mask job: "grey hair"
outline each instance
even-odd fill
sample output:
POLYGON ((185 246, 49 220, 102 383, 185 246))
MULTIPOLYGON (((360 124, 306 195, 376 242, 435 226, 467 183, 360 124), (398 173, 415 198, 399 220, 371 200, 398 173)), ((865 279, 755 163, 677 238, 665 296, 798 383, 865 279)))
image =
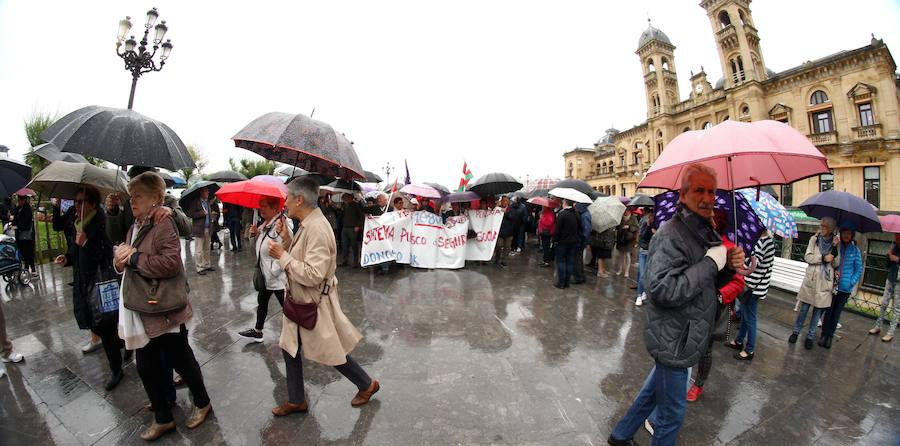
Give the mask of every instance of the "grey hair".
POLYGON ((309 208, 316 208, 318 204, 319 187, 318 183, 309 178, 299 177, 293 180, 287 185, 288 187, 289 194, 298 197, 303 197, 304 205, 309 208))
POLYGON ((682 173, 682 182, 680 191, 683 196, 690 188, 694 176, 701 174, 711 176, 717 183, 717 174, 715 170, 706 165, 699 163, 692 163, 686 167, 682 173))

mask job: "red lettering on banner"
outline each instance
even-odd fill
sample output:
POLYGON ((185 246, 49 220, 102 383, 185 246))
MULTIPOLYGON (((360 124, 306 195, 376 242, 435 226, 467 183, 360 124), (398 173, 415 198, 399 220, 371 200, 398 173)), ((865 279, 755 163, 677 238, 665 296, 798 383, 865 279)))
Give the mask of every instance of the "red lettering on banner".
POLYGON ((489 231, 479 232, 478 231, 476 240, 479 242, 488 242, 496 240, 498 235, 496 231, 488 230, 489 231))
POLYGON ((467 235, 463 234, 450 238, 439 237, 436 242, 437 248, 445 248, 454 249, 466 246, 466 236, 467 235))
POLYGON ((382 241, 393 237, 394 230, 393 227, 385 226, 378 226, 367 231, 365 237, 364 244, 369 244, 370 242, 375 240, 382 241))

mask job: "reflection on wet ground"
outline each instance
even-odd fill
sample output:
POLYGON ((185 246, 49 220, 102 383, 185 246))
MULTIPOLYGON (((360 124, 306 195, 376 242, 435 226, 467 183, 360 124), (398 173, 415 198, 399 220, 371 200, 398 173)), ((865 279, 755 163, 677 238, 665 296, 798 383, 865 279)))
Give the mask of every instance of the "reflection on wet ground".
MULTIPOLYGON (((190 337, 216 411, 209 421, 194 431, 182 427, 191 407, 187 389, 178 389, 177 433, 161 439, 160 444, 361 444, 384 445, 491 444, 604 444, 613 424, 626 411, 652 364, 643 344, 644 310, 633 307, 633 293, 626 278, 588 279, 588 283, 561 292, 552 287, 552 269, 538 267, 534 252, 512 258, 506 271, 476 264, 459 271, 399 269, 384 277, 362 269, 339 269, 341 304, 366 337, 353 355, 383 386, 373 403, 358 410, 349 406, 356 389, 331 368, 305 362, 306 385, 311 405, 310 414, 274 419, 268 410, 286 398, 285 370, 277 343, 281 314, 273 298, 263 344, 249 344, 236 334, 255 321, 256 296, 252 289, 252 252, 212 254, 219 271, 202 277, 190 272, 196 321, 190 337)), ((690 404, 680 444, 896 444, 900 434, 900 397, 896 391, 899 373, 897 347, 864 334, 871 321, 845 312, 840 340, 829 350, 805 350, 786 343, 793 317, 791 296, 779 295, 760 304, 760 329, 756 359, 748 364, 731 359, 732 351, 716 346, 712 375, 699 402, 690 404)), ((0 381, 0 444, 141 444, 138 434, 152 419, 142 408, 147 399, 132 363, 126 369, 126 379, 112 393, 102 390, 107 371, 103 352, 85 355, 79 350, 88 337, 74 323, 71 307, 71 271, 45 266, 32 288, 7 288, 2 294, 9 332, 26 362, 8 366, 9 377, 0 381)), ((644 445, 650 442, 643 430, 636 439, 644 445)))

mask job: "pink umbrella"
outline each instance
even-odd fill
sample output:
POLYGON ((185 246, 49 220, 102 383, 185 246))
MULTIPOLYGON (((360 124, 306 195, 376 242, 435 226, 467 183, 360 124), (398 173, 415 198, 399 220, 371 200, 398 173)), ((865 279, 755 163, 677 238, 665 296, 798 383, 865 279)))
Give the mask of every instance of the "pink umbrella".
POLYGON ((882 226, 883 232, 900 233, 900 215, 890 214, 891 215, 879 216, 882 226))
POLYGON ((728 120, 709 129, 682 133, 670 142, 648 171, 638 187, 659 188, 675 190, 680 188, 682 171, 690 164, 699 162, 710 167, 718 172, 718 185, 720 189, 731 190, 773 184, 788 184, 802 179, 829 172, 826 157, 810 142, 808 138, 786 124, 770 120, 747 123, 728 120))
POLYGON ((37 194, 33 191, 34 190, 24 187, 15 192, 14 195, 19 196, 28 196, 33 197, 37 194))
POLYGON ((441 199, 441 193, 436 189, 430 186, 425 185, 421 184, 407 184, 400 189, 400 192, 404 193, 408 195, 430 198, 434 198, 441 199))

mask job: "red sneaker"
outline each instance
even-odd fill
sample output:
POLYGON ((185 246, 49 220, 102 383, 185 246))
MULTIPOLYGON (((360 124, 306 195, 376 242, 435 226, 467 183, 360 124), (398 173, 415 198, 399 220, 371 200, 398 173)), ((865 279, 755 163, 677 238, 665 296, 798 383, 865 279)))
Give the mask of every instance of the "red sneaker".
POLYGON ((687 394, 686 400, 689 402, 695 402, 703 392, 703 388, 695 385, 692 385, 687 394))

